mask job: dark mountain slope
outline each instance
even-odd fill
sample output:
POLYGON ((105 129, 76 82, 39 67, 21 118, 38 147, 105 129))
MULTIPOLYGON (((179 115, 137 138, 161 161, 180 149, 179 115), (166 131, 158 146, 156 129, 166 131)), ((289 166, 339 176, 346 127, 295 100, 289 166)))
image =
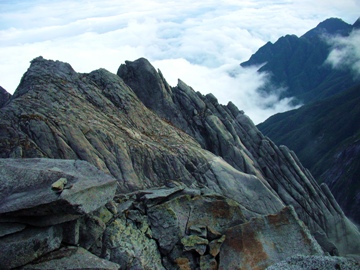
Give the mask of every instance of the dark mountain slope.
POLYGON ((0 108, 4 106, 6 102, 10 99, 11 95, 11 94, 6 91, 5 89, 0 86, 0 108))
POLYGON ((299 109, 275 115, 271 117, 263 123, 259 124, 258 128, 278 144, 284 144, 295 151, 305 167, 309 168, 315 178, 328 184, 335 197, 346 213, 358 223, 360 223, 359 198, 360 189, 359 182, 359 163, 360 157, 359 152, 360 140, 360 84, 329 98, 309 105, 305 105, 299 109))
POLYGON ((331 47, 326 41, 327 37, 336 35, 347 36, 358 24, 350 25, 339 19, 331 18, 321 23, 315 28, 300 37, 293 35, 289 35, 282 37, 274 43, 269 42, 258 50, 248 61, 241 63, 241 66, 246 67, 257 65, 262 65, 258 71, 261 72, 266 72, 270 74, 270 82, 263 87, 262 91, 271 92, 274 86, 278 88, 281 87, 285 89, 282 93, 280 97, 295 97, 298 102, 303 103, 313 102, 330 96, 348 88, 357 83, 355 82, 350 72, 341 70, 335 70, 325 63, 330 51, 331 47))
POLYGON ((168 85, 162 75, 155 70, 145 58, 120 66, 119 73, 122 78, 103 69, 86 74, 76 73, 69 64, 57 61, 50 61, 39 57, 34 59, 13 96, 0 110, 0 154, 2 158, 28 158, 79 159, 87 161, 106 173, 115 177, 118 183, 117 194, 162 186, 174 186, 173 181, 181 182, 194 191, 192 195, 201 194, 203 188, 237 201, 246 219, 279 212, 286 205, 291 204, 312 233, 322 233, 336 245, 341 254, 358 253, 360 249, 360 234, 354 225, 347 219, 329 191, 326 185, 319 186, 308 171, 301 165, 295 154, 284 147, 278 147, 259 132, 250 119, 232 104, 225 106, 219 104, 213 95, 202 96, 180 81, 174 89, 168 85), (154 106, 150 111, 142 102, 149 107, 154 106))

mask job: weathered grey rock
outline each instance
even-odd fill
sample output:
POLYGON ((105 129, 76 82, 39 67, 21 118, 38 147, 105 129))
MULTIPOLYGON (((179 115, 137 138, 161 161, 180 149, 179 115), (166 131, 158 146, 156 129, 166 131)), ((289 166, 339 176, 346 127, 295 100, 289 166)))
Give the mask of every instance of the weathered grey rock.
POLYGON ((148 209, 148 217, 151 225, 153 236, 158 242, 160 248, 164 254, 169 253, 182 238, 191 233, 191 228, 195 226, 210 226, 216 230, 222 232, 232 225, 240 224, 246 221, 239 204, 232 200, 219 196, 200 196, 192 198, 188 195, 183 195, 148 209))
POLYGON ((337 248, 334 243, 331 242, 325 234, 326 233, 320 232, 314 232, 313 235, 315 239, 319 244, 322 248, 325 253, 327 253, 332 256, 339 256, 339 253, 337 248))
POLYGON ((110 260, 119 264, 122 269, 164 269, 161 263, 161 258, 155 241, 150 238, 151 232, 145 219, 142 220, 143 223, 138 226, 123 217, 115 220, 106 228, 103 241, 105 254, 104 255, 110 260))
POLYGON ((254 218, 248 222, 228 229, 225 234, 226 238, 221 247, 219 267, 219 269, 264 269, 273 264, 281 261, 289 257, 297 254, 310 255, 323 255, 322 249, 314 239, 302 221, 300 221, 292 207, 286 207, 280 213, 259 218, 254 218))
MULTIPOLYGON (((317 184, 311 175, 300 163, 294 153, 285 147, 278 147, 272 142, 261 134, 249 118, 232 103, 225 106, 219 104, 213 95, 204 96, 196 92, 179 79, 177 87, 170 87, 162 76, 161 71, 157 72, 144 58, 131 62, 127 61, 125 65, 120 66, 117 74, 131 87, 143 103, 157 114, 196 139, 202 147, 221 157, 237 170, 249 174, 254 175, 268 187, 269 191, 277 194, 285 205, 294 205, 299 216, 313 232, 324 231, 332 242, 337 246, 342 254, 360 252, 360 236, 343 214, 337 203, 333 204, 331 196, 327 195, 317 184)), ((232 190, 239 190, 239 186, 232 189, 226 188, 228 197, 232 190)), ((256 205, 255 209, 262 209, 256 205)), ((236 198, 242 198, 241 194, 236 198)))
POLYGON ((183 237, 181 240, 181 242, 184 247, 184 251, 186 251, 195 250, 198 254, 203 255, 204 255, 208 244, 209 243, 208 240, 203 238, 196 235, 190 235, 183 237))
POLYGON ((53 227, 41 228, 27 228, 23 231, 0 238, 0 263, 1 269, 8 269, 22 266, 34 260, 47 253, 59 248, 62 240, 62 228, 59 226, 51 226, 53 227))
POLYGON ((0 108, 4 106, 11 97, 11 94, 6 91, 5 89, 0 86, 0 108))
MULTIPOLYGON (((2 188, 0 195, 1 200, 0 211, 0 218, 8 218, 12 216, 25 223, 35 224, 41 226, 45 226, 65 222, 68 215, 72 219, 77 216, 89 213, 104 205, 114 197, 116 186, 116 180, 110 176, 103 173, 90 164, 84 161, 43 159, 0 159, 0 184, 2 188), (57 181, 67 178, 67 182, 62 190, 53 190, 52 185, 57 181)), ((65 181, 61 181, 63 186, 65 181)))
POLYGON ((214 257, 215 257, 220 253, 221 247, 226 238, 226 236, 224 235, 218 239, 212 240, 209 244, 209 253, 214 257))
POLYGON ((79 245, 85 249, 89 249, 103 234, 106 228, 105 224, 99 217, 95 216, 87 216, 83 218, 82 217, 82 222, 80 223, 79 232, 80 232, 79 239, 79 245))
POLYGON ((18 232, 24 230, 26 227, 26 225, 18 223, 12 223, 8 222, 10 223, 0 223, 0 237, 1 237, 18 232))
POLYGON ((81 219, 76 219, 62 224, 63 232, 63 241, 66 245, 67 244, 75 246, 79 245, 80 233, 80 229, 81 219))
POLYGON ((217 270, 218 268, 218 264, 216 260, 211 256, 210 255, 200 256, 200 269, 203 270, 217 270))
MULTIPOLYGON (((160 72, 156 72, 145 59, 127 63, 119 73, 123 79, 102 69, 86 74, 77 74, 69 64, 37 58, 32 63, 13 97, 0 111, 0 157, 68 159, 80 159, 85 160, 117 180, 117 193, 112 210, 114 217, 103 223, 111 227, 115 220, 121 219, 132 226, 134 239, 154 238, 163 257, 162 263, 168 268, 184 265, 194 268, 199 267, 200 255, 192 250, 184 253, 181 239, 188 235, 197 235, 193 228, 207 226, 207 240, 218 240, 225 231, 252 218, 279 212, 286 205, 293 205, 301 220, 305 222, 312 232, 323 231, 338 248, 340 253, 357 253, 360 249, 359 233, 344 216, 328 194, 318 186, 307 170, 300 164, 295 155, 285 147, 278 147, 260 133, 248 117, 231 103, 226 106, 221 106, 213 95, 201 95, 181 81, 173 88, 168 85, 160 72), (219 232, 220 236, 210 236, 210 228, 219 232), (162 188, 158 191, 150 190, 165 185, 169 190, 162 188), (178 188, 175 183, 182 183, 186 188, 178 188), (226 200, 224 196, 236 201, 226 200)), ((104 248, 103 257, 132 261, 126 265, 136 268, 144 262, 133 259, 134 250, 141 251, 136 241, 124 249, 104 247, 102 243, 109 235, 105 229, 105 235, 101 236, 91 245, 90 250, 97 254, 104 248)), ((79 218, 76 211, 62 215, 47 213, 43 221, 41 217, 26 218, 27 224, 39 225, 61 223, 79 218)), ((66 175, 59 175, 49 186, 51 191, 58 196, 68 193, 73 178, 66 175), (51 190, 51 185, 61 178, 66 178, 68 183, 57 191, 51 190)), ((20 222, 22 217, 6 216, 2 220, 20 222)), ((75 233, 68 237, 73 244, 78 241, 75 233)), ((25 214, 17 210, 18 215, 25 214)))
POLYGON ((120 265, 100 258, 91 253, 84 249, 79 247, 65 247, 55 251, 54 251, 44 256, 39 260, 35 263, 30 264, 23 267, 21 269, 33 270, 38 269, 46 270, 51 269, 66 269, 73 270, 78 269, 101 270, 116 270, 120 269, 120 265))
POLYGON ((360 269, 360 264, 354 260, 341 257, 317 256, 311 256, 297 255, 287 259, 284 261, 275 264, 268 267, 267 270, 276 270, 280 269, 285 270, 306 270, 310 269, 325 270, 334 269, 349 270, 353 270, 360 269))

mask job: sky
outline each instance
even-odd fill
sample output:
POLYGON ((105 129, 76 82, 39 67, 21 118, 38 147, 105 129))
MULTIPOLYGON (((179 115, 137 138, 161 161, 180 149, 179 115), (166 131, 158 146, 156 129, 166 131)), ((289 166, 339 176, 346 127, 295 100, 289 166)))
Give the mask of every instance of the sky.
MULTIPOLYGON (((277 1, 261 0, 227 0, 223 1, 207 0, 202 1, 142 0, 123 1, 103 0, 54 1, 44 0, 0 0, 0 85, 9 92, 13 93, 30 64, 31 60, 40 55, 47 59, 58 60, 70 63, 77 72, 90 72, 99 68, 104 68, 115 74, 119 66, 127 60, 133 61, 141 57, 147 58, 155 68, 160 69, 170 86, 176 86, 179 78, 195 90, 204 94, 213 93, 221 104, 226 104, 231 101, 247 114, 256 123, 261 122, 273 114, 291 109, 290 99, 278 99, 278 92, 266 97, 261 96, 256 90, 267 81, 267 75, 256 73, 256 68, 242 68, 238 65, 247 59, 268 41, 274 42, 283 35, 290 34, 300 36, 327 18, 337 17, 352 25, 359 16, 360 0, 281 0, 277 1)), ((352 59, 353 50, 359 47, 353 44, 359 40, 359 35, 354 35, 351 40, 332 39, 335 48, 328 60, 335 68, 343 68, 345 58, 355 70, 360 69, 360 61, 352 59)))

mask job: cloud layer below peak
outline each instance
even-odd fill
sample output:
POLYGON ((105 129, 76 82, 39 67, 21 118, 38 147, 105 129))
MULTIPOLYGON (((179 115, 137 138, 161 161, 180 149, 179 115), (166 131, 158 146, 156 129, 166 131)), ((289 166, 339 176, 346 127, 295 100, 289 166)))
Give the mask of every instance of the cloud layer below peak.
POLYGON ((160 69, 170 84, 175 86, 178 77, 196 90, 205 94, 211 92, 224 104, 231 100, 257 123, 262 121, 272 114, 290 109, 289 100, 278 100, 276 95, 265 97, 259 95, 255 89, 266 81, 266 76, 259 76, 254 69, 243 69, 238 65, 247 59, 268 41, 274 42, 281 36, 288 34, 301 35, 328 17, 340 17, 351 24, 357 18, 360 5, 356 0, 337 1, 333 0, 309 1, 266 0, 238 1, 230 0, 220 1, 210 0, 198 1, 146 0, 122 1, 99 0, 59 1, 37 0, 31 1, 16 0, 0 2, 0 84, 12 94, 29 64, 30 60, 40 55, 46 58, 68 62, 79 72, 88 72, 101 67, 115 73, 119 65, 125 61, 145 57, 156 67, 160 69))

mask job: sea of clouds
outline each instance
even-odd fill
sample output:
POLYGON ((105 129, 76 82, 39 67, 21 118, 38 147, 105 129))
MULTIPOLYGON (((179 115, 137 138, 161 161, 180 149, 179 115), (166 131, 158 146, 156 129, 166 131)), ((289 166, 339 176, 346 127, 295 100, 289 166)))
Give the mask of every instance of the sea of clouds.
MULTIPOLYGON (((0 85, 13 94, 22 75, 29 66, 29 61, 40 55, 45 58, 69 62, 77 72, 87 72, 104 67, 115 74, 120 64, 128 60, 132 61, 144 56, 157 68, 161 70, 170 85, 175 86, 179 78, 196 90, 204 94, 213 93, 223 105, 231 100, 257 124, 273 114, 291 109, 291 99, 279 99, 276 92, 268 96, 261 95, 256 91, 269 77, 265 74, 258 74, 255 68, 242 68, 238 65, 247 59, 268 41, 274 42, 280 37, 287 34, 295 34, 299 36, 329 17, 339 17, 351 24, 357 19, 360 4, 357 0, 297 1, 284 0, 274 1, 263 0, 255 1, 215 0, 195 1, 146 0, 118 1, 103 0, 55 1, 42 0, 26 1, 16 0, 8 1, 2 0, 0 6, 0 85)), ((343 51, 351 45, 338 38, 335 42, 341 43, 341 49, 329 56, 329 63, 339 66, 342 58, 350 59, 343 51)), ((359 65, 359 61, 351 64, 353 66, 359 65)))

